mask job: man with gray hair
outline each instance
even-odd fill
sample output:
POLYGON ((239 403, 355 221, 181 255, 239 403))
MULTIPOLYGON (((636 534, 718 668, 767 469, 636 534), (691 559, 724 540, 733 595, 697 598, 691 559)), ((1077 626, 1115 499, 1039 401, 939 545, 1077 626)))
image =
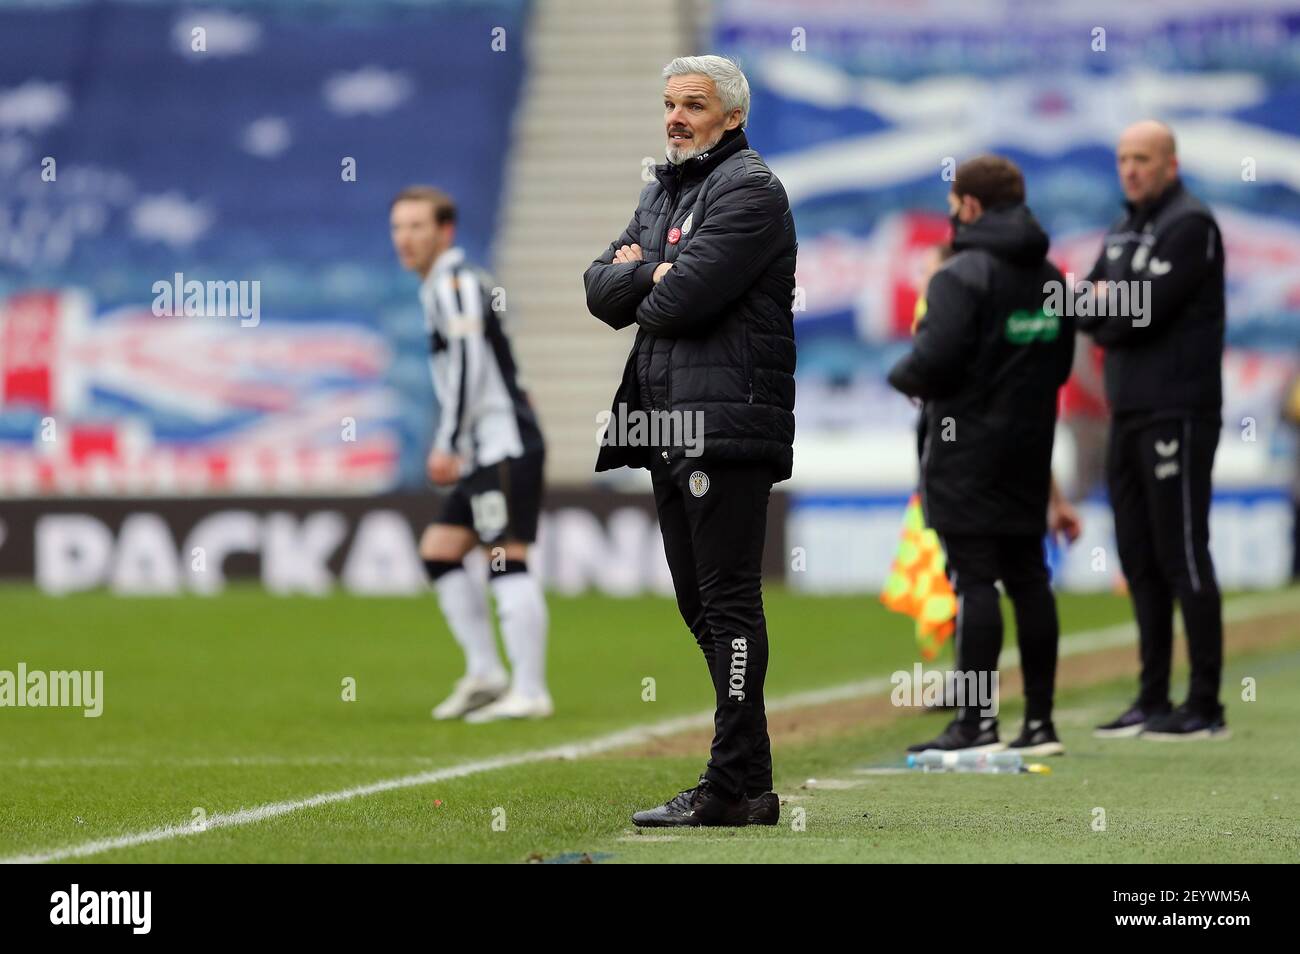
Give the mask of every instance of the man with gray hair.
POLYGON ((716 695, 715 733, 709 763, 697 786, 632 819, 639 827, 775 824, 779 818, 763 698, 768 646, 760 579, 770 486, 791 476, 795 355, 792 307, 797 242, 785 189, 747 142, 743 129, 749 110, 749 85, 736 63, 719 56, 675 58, 663 71, 667 163, 657 166, 627 227, 583 275, 590 313, 615 329, 638 326, 598 455, 596 471, 624 466, 649 468, 666 553, 681 614, 703 652, 716 695))

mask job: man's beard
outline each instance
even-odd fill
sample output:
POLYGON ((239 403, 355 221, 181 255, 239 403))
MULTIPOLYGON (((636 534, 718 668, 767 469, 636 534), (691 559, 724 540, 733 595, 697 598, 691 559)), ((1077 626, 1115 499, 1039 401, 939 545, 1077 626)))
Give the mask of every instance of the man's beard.
POLYGON ((690 159, 709 151, 715 147, 722 138, 722 132, 717 137, 703 145, 696 145, 695 140, 689 140, 687 145, 675 146, 670 142, 666 148, 666 157, 668 162, 673 165, 680 165, 690 159))

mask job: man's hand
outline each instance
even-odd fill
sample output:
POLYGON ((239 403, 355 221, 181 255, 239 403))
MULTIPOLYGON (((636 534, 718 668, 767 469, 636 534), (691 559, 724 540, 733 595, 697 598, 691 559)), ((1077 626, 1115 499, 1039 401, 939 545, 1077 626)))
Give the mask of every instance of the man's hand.
POLYGON ((1063 534, 1068 543, 1073 543, 1080 537, 1082 530, 1082 524, 1078 513, 1069 501, 1061 494, 1053 482, 1053 492, 1049 500, 1047 521, 1049 533, 1053 535, 1063 534))
POLYGON ((613 259, 613 263, 623 263, 639 261, 644 261, 641 247, 635 243, 631 245, 622 245, 615 253, 613 259))
POLYGON ((1090 314, 1075 317, 1078 330, 1090 335, 1095 335, 1099 325, 1111 312, 1107 311, 1103 314, 1098 314, 1101 310, 1098 303, 1098 298, 1108 294, 1107 283, 1100 281, 1091 281, 1086 279, 1077 280, 1072 288, 1067 288, 1066 293, 1074 297, 1075 301, 1079 300, 1079 295, 1085 295, 1089 298, 1090 314))
POLYGON ((445 486, 455 483, 461 475, 462 461, 458 455, 436 450, 431 451, 427 459, 426 466, 428 476, 436 484, 445 486))
POLYGON ((657 285, 672 267, 672 263, 665 262, 657 265, 653 275, 653 282, 657 285))

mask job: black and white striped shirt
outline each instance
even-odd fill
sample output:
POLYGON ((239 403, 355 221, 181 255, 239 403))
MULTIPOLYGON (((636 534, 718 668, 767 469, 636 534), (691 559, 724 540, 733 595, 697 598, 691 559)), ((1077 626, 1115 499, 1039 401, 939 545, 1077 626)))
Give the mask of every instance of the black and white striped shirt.
POLYGON ((537 419, 526 394, 519 386, 517 368, 504 328, 504 310, 485 275, 465 263, 463 249, 452 248, 440 255, 419 289, 430 343, 430 365, 433 385, 441 410, 434 446, 440 450, 462 456, 470 470, 543 449, 544 443, 537 419))

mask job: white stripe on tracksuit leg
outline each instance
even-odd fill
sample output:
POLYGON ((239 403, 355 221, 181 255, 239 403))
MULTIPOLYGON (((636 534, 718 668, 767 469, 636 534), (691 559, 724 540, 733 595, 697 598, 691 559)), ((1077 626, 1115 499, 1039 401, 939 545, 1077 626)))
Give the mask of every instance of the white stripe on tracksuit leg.
POLYGON ((1193 592, 1200 593, 1201 587, 1195 561, 1192 524, 1190 479, 1191 473, 1191 418, 1184 418, 1183 445, 1184 457, 1182 478, 1184 547, 1193 592))

